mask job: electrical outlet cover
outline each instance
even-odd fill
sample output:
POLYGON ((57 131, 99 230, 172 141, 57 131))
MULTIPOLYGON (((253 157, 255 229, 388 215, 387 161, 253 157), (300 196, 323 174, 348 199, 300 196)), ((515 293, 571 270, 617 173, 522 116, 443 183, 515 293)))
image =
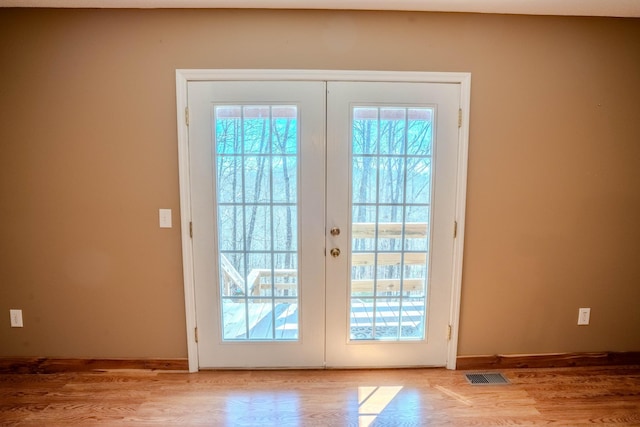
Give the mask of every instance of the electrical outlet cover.
POLYGON ((590 308, 580 308, 579 310, 578 325, 589 325, 590 319, 590 308))
POLYGON ((10 309, 10 313, 11 327, 23 327, 23 325, 22 310, 16 309, 10 309))

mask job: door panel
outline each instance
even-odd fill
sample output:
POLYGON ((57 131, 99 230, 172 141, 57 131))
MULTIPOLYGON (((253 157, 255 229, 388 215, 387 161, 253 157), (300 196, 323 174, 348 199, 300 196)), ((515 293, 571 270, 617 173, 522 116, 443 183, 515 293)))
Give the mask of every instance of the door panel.
POLYGON ((324 267, 323 245, 324 225, 324 109, 325 85, 321 82, 189 82, 189 96, 192 185, 194 263, 200 367, 250 367, 323 366, 324 340, 324 267))
POLYGON ((341 228, 340 235, 327 235, 327 247, 340 250, 341 255, 327 259, 327 366, 443 366, 446 362, 447 339, 452 283, 453 229, 455 205, 457 150, 457 120, 459 105, 459 86, 454 84, 330 82, 328 88, 327 228, 341 228))

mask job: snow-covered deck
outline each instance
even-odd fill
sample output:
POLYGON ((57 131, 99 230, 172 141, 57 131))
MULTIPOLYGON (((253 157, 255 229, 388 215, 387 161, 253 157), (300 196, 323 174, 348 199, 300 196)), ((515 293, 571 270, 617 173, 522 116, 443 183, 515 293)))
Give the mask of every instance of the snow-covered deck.
MULTIPOLYGON (((298 320, 298 303, 288 303, 281 300, 276 300, 275 305, 265 298, 262 302, 252 302, 245 307, 243 298, 234 300, 226 300, 224 304, 224 339, 229 340, 294 340, 299 337, 298 320)), ((405 301, 401 304, 397 299, 378 299, 375 303, 370 300, 366 301, 353 299, 350 318, 351 339, 358 340, 376 339, 385 340, 398 338, 399 329, 401 338, 415 339, 423 337, 424 305, 423 301, 405 301), (375 328, 375 338, 373 333, 375 328)))

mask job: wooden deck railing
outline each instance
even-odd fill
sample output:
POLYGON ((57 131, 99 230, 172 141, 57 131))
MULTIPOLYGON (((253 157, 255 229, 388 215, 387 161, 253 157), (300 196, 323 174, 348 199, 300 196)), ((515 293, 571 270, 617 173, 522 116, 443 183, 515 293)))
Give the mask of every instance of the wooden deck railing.
MULTIPOLYGON (((276 292, 275 296, 296 295, 298 286, 297 281, 298 273, 296 269, 252 269, 249 274, 246 283, 250 296, 262 296, 271 295, 273 288, 276 292), (270 283, 277 278, 293 278, 291 283, 282 282, 270 283)), ((351 266, 375 266, 427 265, 427 252, 358 252, 351 255, 351 266)), ((377 238, 401 238, 404 230, 404 238, 426 238, 428 231, 428 223, 377 223, 377 238)), ((411 292, 419 292, 424 290, 425 278, 404 278, 402 282, 398 279, 379 279, 375 281, 376 292, 411 292)), ((224 295, 233 296, 232 289, 240 290, 244 293, 245 281, 225 256, 221 254, 221 261, 224 295)), ((374 238, 376 234, 376 223, 353 223, 351 229, 353 238, 357 239, 366 238, 374 238)), ((351 281, 351 293, 357 293, 373 292, 374 279, 358 279, 351 281)))

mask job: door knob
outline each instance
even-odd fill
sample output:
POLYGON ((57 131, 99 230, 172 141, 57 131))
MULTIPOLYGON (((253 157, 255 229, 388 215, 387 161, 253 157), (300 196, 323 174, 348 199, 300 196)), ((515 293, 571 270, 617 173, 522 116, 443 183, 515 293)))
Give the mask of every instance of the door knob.
POLYGON ((338 236, 340 233, 340 228, 336 227, 332 227, 334 228, 331 228, 330 233, 332 236, 338 236))
POLYGON ((340 254, 341 252, 339 248, 332 248, 330 251, 331 256, 335 258, 337 258, 340 254))

